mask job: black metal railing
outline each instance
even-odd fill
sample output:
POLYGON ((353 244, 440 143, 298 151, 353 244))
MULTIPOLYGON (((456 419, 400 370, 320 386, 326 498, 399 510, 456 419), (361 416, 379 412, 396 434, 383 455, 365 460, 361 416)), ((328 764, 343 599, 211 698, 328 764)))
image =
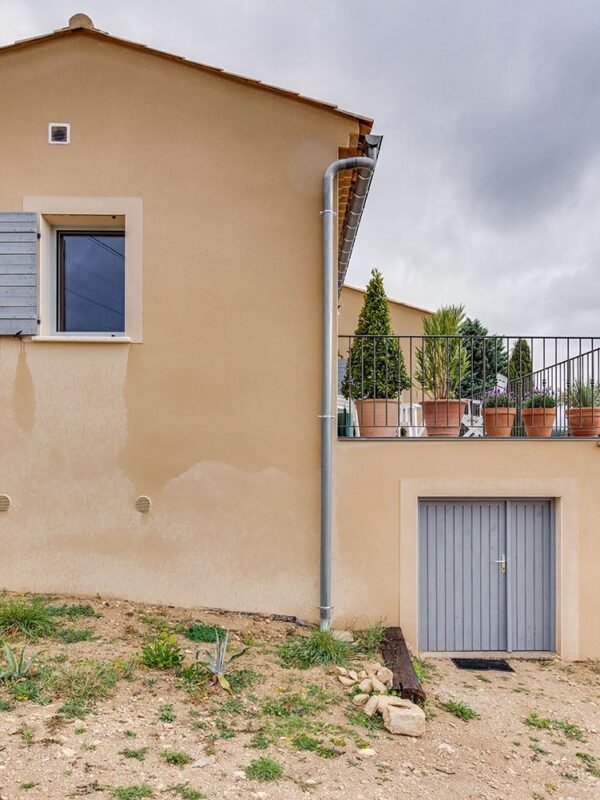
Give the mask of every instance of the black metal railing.
POLYGON ((600 337, 399 336, 343 335, 338 337, 338 433, 339 437, 416 438, 424 437, 463 438, 526 438, 597 439, 600 426, 600 337))

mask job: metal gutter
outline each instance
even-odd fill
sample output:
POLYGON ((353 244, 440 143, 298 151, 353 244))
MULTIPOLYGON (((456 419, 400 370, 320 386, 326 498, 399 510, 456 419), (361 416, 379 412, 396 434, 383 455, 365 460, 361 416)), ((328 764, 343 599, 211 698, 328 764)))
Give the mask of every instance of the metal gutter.
POLYGON ((357 184, 351 204, 355 223, 349 236, 344 237, 351 251, 376 162, 376 150, 382 137, 366 137, 378 140, 373 144, 374 152, 373 157, 356 157, 337 160, 326 169, 323 179, 323 291, 322 369, 321 426, 321 516, 320 565, 320 628, 327 631, 330 627, 331 611, 331 541, 332 519, 332 445, 336 418, 332 392, 333 372, 334 310, 334 263, 335 223, 334 190, 335 178, 340 171, 349 169, 357 170, 357 184))
MULTIPOLYGON (((374 169, 363 168, 358 171, 353 194, 346 215, 343 236, 339 244, 338 265, 338 297, 344 283, 362 215, 374 173, 374 169)), ((382 142, 383 136, 368 135, 364 137, 366 155, 376 162, 378 157, 382 142)))

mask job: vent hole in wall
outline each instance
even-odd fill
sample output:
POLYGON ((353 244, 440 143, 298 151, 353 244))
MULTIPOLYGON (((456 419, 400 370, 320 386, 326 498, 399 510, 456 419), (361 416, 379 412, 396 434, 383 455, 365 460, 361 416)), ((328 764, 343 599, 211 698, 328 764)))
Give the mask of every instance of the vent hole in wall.
POLYGON ((70 140, 70 125, 67 123, 49 123, 48 140, 50 144, 69 144, 70 140))
POLYGON ((5 494, 0 494, 0 512, 4 512, 8 510, 11 504, 11 500, 9 496, 5 494))
POLYGON ((149 512, 151 505, 151 501, 149 497, 143 495, 136 498, 135 507, 137 511, 141 513, 145 513, 149 512))

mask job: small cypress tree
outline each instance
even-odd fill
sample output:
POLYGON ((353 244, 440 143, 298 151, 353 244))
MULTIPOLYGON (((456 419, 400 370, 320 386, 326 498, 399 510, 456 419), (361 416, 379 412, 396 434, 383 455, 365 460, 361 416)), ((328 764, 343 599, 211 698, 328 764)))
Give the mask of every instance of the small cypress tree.
POLYGON ((503 337, 490 337, 486 341, 484 337, 489 337, 489 330, 477 319, 466 318, 460 327, 460 334, 471 339, 464 342, 469 362, 469 373, 461 382, 461 397, 477 396, 495 387, 497 382, 497 374, 507 375, 507 355, 503 337), (484 339, 485 341, 485 359, 484 356, 484 339))
POLYGON ((532 390, 532 378, 533 368, 531 350, 528 342, 524 338, 519 338, 514 345, 511 354, 508 367, 509 387, 511 392, 518 395, 522 398, 528 396, 532 390))
POLYGON ((341 389, 343 397, 356 399, 395 399, 402 390, 410 388, 411 382, 407 374, 402 351, 392 329, 388 302, 385 292, 382 274, 374 268, 359 317, 354 339, 350 349, 348 365, 341 389), (380 339, 368 337, 387 337, 380 339))

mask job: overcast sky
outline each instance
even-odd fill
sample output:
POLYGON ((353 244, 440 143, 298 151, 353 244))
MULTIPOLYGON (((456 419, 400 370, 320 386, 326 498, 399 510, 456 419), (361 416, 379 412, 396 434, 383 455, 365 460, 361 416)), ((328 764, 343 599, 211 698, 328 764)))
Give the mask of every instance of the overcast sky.
POLYGON ((307 94, 374 118, 384 144, 348 277, 349 283, 364 286, 372 266, 382 270, 389 296, 430 308, 461 301, 494 332, 508 334, 599 334, 600 252, 600 2, 594 0, 295 0, 14 0, 0 0, 0 39, 2 44, 65 26, 69 15, 83 10, 102 30, 307 94))

